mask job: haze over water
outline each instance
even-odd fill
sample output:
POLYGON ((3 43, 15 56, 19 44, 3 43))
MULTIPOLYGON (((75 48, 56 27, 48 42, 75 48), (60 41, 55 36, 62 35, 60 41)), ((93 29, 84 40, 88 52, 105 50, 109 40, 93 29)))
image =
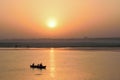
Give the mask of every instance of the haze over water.
POLYGON ((120 40, 120 0, 62 0, 0 0, 0 80, 120 80, 120 40), (42 63, 47 66, 46 70, 32 69, 31 70, 30 66, 33 62, 36 64, 42 63), (73 48, 66 48, 68 47, 75 47, 73 48), (62 48, 55 48, 60 47, 62 48))
POLYGON ((6 48, 4 49, 0 49, 0 79, 3 80, 120 80, 120 75, 119 77, 120 71, 120 62, 119 64, 120 58, 120 51, 119 47, 117 50, 116 48, 111 50, 112 49, 107 48, 101 49, 103 48, 93 48, 89 49, 85 48, 84 49, 80 48, 36 48, 32 49, 28 48, 14 49, 15 48, 10 49, 6 48), (37 64, 41 62, 45 65, 47 66, 46 70, 32 69, 28 66, 34 62, 36 64, 37 64))

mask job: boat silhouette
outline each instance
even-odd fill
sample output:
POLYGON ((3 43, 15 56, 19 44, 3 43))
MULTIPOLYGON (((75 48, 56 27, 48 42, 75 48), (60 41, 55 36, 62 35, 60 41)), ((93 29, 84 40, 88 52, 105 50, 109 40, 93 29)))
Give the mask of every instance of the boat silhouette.
POLYGON ((42 69, 46 69, 46 66, 44 66, 41 64, 35 65, 33 62, 33 64, 29 66, 32 68, 42 69))

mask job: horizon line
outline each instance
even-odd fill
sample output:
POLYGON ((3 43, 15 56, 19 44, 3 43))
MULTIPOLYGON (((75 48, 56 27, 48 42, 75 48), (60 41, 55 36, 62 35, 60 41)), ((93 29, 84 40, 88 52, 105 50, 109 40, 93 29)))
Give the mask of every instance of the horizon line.
POLYGON ((84 37, 80 38, 10 38, 0 39, 1 40, 73 40, 86 39, 120 39, 120 37, 84 37))

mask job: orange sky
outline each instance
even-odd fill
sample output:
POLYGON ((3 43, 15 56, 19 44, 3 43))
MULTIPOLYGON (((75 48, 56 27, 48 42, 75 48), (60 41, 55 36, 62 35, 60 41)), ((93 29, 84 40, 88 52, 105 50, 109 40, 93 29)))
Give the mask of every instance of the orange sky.
POLYGON ((5 38, 80 38, 85 36, 90 37, 120 37, 120 1, 118 0, 72 0, 0 0, 0 39, 5 38), (57 26, 56 27, 51 29, 52 28, 47 27, 46 23, 49 18, 55 18, 57 22, 57 26))

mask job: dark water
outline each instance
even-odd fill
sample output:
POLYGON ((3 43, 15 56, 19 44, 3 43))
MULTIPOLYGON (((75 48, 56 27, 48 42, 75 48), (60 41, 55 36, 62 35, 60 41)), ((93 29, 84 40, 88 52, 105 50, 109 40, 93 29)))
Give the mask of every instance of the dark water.
POLYGON ((99 49, 88 49, 70 48, 64 48, 60 49, 56 48, 41 48, 43 49, 36 48, 32 49, 28 49, 22 48, 24 49, 0 49, 0 80, 120 80, 120 48, 116 49, 112 49, 112 50, 107 48, 99 49), (42 62, 45 65, 47 65, 47 69, 46 70, 32 69, 28 66, 33 62, 37 64, 38 63, 42 62))

